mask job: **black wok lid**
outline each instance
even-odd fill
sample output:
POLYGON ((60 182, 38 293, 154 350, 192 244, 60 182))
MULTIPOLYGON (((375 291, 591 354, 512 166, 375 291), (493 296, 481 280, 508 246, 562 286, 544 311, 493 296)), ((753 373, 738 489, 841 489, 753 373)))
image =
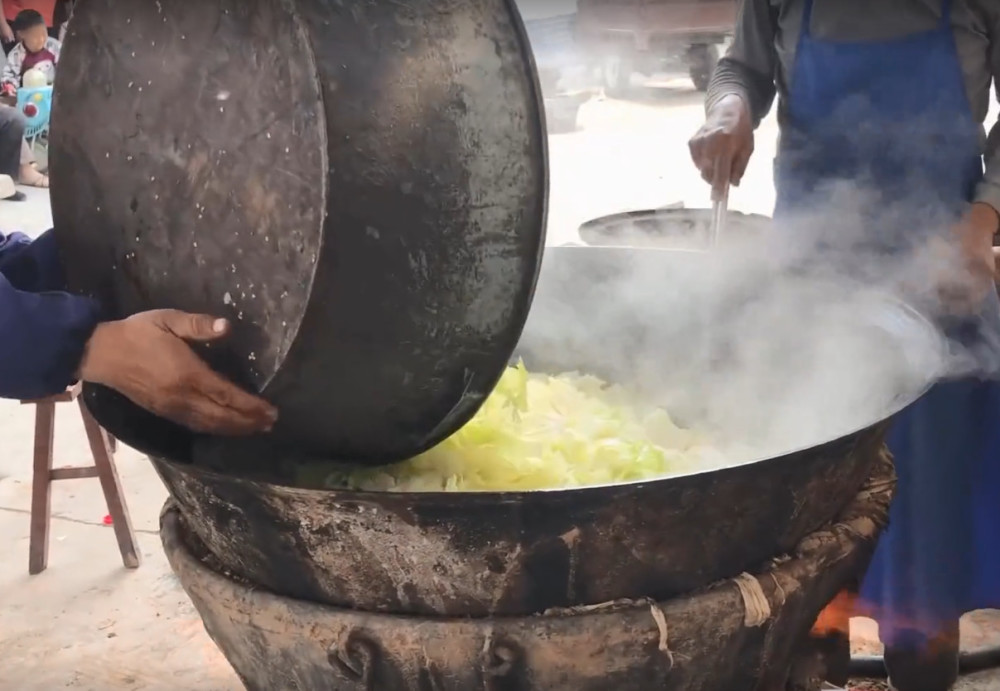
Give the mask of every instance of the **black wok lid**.
MULTIPOLYGON (((496 382, 518 339, 528 310, 543 248, 547 190, 547 156, 541 97, 525 33, 512 0, 475 2, 333 3, 317 0, 213 0, 197 3, 151 3, 146 0, 88 0, 75 13, 62 57, 52 119, 52 210, 72 289, 100 297, 115 317, 167 307, 230 317, 236 328, 230 343, 205 353, 213 365, 274 402, 282 411, 276 438, 329 456, 374 463, 409 456, 437 443, 469 419, 496 382)), ((98 420, 127 443, 141 443, 130 431, 140 419, 152 437, 183 445, 190 434, 140 412, 126 400, 98 387, 88 387, 87 398, 98 420)))

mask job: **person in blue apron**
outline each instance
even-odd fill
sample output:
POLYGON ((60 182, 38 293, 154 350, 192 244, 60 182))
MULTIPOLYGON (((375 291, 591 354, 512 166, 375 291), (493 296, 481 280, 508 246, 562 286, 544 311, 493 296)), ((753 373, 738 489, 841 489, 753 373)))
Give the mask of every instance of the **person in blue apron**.
POLYGON ((983 129, 993 80, 1000 72, 1000 1, 980 0, 744 0, 733 44, 714 75, 706 102, 706 122, 690 142, 692 157, 705 179, 717 186, 740 182, 753 149, 753 132, 778 92, 780 139, 775 163, 776 229, 789 242, 811 245, 846 271, 883 262, 889 272, 903 265, 911 250, 937 242, 953 248, 961 261, 952 266, 933 313, 953 350, 975 364, 963 375, 945 379, 893 420, 887 439, 900 479, 887 528, 862 584, 861 597, 879 621, 891 684, 899 691, 942 691, 954 685, 958 669, 958 618, 968 610, 1000 607, 1000 385, 996 384, 1000 306, 993 283, 993 239, 1000 226, 1000 127, 988 139, 983 129), (835 216, 850 218, 838 228, 835 216))
POLYGON ((267 402, 240 389, 211 370, 190 348, 187 342, 209 342, 225 337, 229 327, 227 321, 173 310, 149 311, 120 321, 103 321, 100 307, 94 300, 65 292, 63 274, 54 233, 50 231, 33 241, 23 234, 0 235, 0 397, 25 400, 39 399, 60 393, 77 380, 98 383, 119 391, 138 405, 196 431, 240 436, 269 430, 276 420, 277 412, 267 402))

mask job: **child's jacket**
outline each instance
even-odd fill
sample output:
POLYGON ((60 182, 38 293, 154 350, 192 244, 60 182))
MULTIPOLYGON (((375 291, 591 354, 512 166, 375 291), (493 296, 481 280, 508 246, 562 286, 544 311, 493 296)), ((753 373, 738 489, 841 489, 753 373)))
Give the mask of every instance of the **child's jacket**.
POLYGON ((58 40, 49 37, 43 49, 35 53, 29 53, 20 41, 7 56, 7 61, 0 79, 1 84, 11 84, 16 88, 20 88, 23 75, 32 68, 38 68, 49 77, 50 83, 53 79, 55 67, 58 62, 61 46, 58 40))

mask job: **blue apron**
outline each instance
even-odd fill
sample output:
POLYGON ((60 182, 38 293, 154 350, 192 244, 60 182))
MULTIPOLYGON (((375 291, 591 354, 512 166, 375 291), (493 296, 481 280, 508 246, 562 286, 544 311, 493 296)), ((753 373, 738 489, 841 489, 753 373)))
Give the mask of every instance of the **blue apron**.
MULTIPOLYGON (((848 210, 864 229, 859 237, 823 237, 826 246, 841 249, 846 262, 863 252, 888 258, 936 233, 944 234, 966 207, 982 174, 981 130, 971 114, 950 20, 951 0, 943 0, 941 22, 935 29, 892 40, 870 42, 818 40, 811 35, 812 0, 806 2, 775 171, 777 195, 776 222, 779 232, 802 233, 825 224, 794 223, 831 206, 846 184, 857 196, 857 206, 848 210)), ((883 643, 898 646, 917 645, 968 610, 1000 606, 1000 386, 991 377, 943 381, 894 419, 887 441, 896 461, 899 483, 889 522, 860 593, 879 621, 883 643)), ((977 351, 981 362, 997 358, 996 336, 1000 333, 1000 302, 992 291, 979 319, 941 325, 954 347, 977 351)))

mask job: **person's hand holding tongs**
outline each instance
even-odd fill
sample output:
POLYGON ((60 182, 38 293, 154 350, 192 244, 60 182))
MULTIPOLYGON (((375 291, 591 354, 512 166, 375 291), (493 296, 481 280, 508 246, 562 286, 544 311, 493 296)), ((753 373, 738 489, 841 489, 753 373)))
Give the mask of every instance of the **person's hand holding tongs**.
POLYGON ((746 103, 739 95, 731 94, 720 99, 708 109, 705 122, 689 142, 690 153, 704 180, 712 185, 712 228, 710 240, 713 248, 724 228, 728 204, 729 185, 739 185, 754 149, 753 121, 746 103))

